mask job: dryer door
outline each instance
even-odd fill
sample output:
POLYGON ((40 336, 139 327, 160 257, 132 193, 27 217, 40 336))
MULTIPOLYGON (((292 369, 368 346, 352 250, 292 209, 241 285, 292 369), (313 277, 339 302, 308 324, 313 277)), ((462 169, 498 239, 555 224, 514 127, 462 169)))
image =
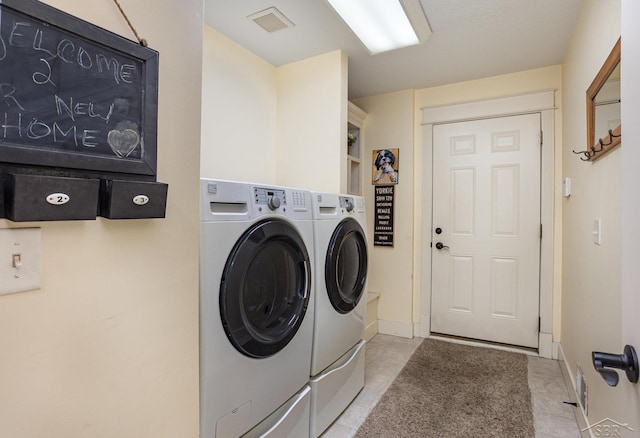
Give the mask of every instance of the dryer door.
POLYGON ((364 232, 358 222, 354 219, 349 218, 340 222, 334 231, 330 240, 325 260, 325 275, 326 287, 329 299, 335 310, 342 314, 346 314, 356 307, 363 295, 367 272, 367 265, 368 261, 366 243, 364 232))
POLYGON ((311 280, 309 255, 303 240, 292 225, 282 220, 270 219, 253 224, 237 241, 228 258, 222 276, 220 288, 220 309, 223 326, 229 340, 240 352, 250 357, 259 358, 267 357, 277 353, 289 343, 299 329, 306 312, 310 297, 311 280))

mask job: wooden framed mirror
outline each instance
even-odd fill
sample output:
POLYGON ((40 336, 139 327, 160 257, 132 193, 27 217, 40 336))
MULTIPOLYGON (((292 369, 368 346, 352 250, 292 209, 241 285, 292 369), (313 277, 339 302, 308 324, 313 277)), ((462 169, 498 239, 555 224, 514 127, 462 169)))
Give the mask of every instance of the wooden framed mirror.
POLYGON ((621 144, 620 85, 621 41, 619 38, 586 93, 587 125, 587 155, 589 162, 598 159, 621 144))

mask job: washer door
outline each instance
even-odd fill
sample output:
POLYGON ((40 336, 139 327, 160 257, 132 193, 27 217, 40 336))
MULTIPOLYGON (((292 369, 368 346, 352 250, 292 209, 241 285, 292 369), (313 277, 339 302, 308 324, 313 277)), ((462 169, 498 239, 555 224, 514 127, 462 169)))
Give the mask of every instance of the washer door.
POLYGON ((341 221, 333 232, 328 248, 325 261, 325 275, 326 287, 329 299, 335 310, 342 314, 346 314, 356 307, 363 295, 366 280, 368 259, 364 232, 356 220, 350 218, 341 221))
POLYGON ((241 353, 254 358, 263 358, 276 354, 288 344, 297 332, 303 320, 309 303, 311 282, 309 256, 303 240, 292 225, 284 221, 276 219, 270 219, 253 224, 236 243, 227 260, 222 276, 220 288, 220 309, 223 326, 229 340, 241 353))

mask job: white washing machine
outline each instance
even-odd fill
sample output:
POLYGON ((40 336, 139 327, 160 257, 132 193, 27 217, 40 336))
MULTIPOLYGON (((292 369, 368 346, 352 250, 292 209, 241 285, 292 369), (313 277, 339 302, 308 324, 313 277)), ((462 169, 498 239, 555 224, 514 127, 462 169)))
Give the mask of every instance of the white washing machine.
POLYGON ((315 248, 315 313, 310 386, 311 390, 311 424, 310 435, 314 438, 321 434, 355 398, 364 385, 364 330, 366 306, 366 287, 368 257, 365 231, 366 219, 364 199, 360 197, 326 193, 312 192, 315 248))
POLYGON ((295 189, 208 179, 201 179, 200 271, 200 438, 259 437, 306 437, 309 431, 310 407, 310 389, 308 385, 313 329, 314 304, 312 275, 314 251, 310 192, 295 189))

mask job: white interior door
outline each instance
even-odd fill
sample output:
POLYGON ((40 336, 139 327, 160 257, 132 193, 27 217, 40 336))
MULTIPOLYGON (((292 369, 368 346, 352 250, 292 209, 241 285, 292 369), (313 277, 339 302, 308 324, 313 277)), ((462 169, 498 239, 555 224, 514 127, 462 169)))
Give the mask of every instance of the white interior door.
MULTIPOLYGON (((633 0, 622 0, 622 31, 623 39, 621 73, 622 83, 622 123, 625 128, 622 149, 622 305, 621 313, 622 319, 622 347, 626 344, 633 345, 638 353, 640 349, 640 319, 638 315, 640 308, 640 255, 640 205, 637 191, 640 184, 640 148, 637 144, 640 140, 640 126, 637 121, 640 116, 640 83, 637 79, 640 71, 640 28, 637 24, 637 19, 640 15, 640 2, 633 0)), ((621 372, 619 390, 624 409, 621 419, 623 423, 628 423, 635 431, 624 430, 622 436, 626 438, 640 437, 640 383, 632 384, 626 379, 625 374, 621 372)), ((623 351, 615 351, 617 355, 623 351)))
POLYGON ((523 115, 437 125, 433 129, 433 204, 431 332, 537 348, 539 327, 540 235, 540 187, 541 125, 540 114, 523 115))

